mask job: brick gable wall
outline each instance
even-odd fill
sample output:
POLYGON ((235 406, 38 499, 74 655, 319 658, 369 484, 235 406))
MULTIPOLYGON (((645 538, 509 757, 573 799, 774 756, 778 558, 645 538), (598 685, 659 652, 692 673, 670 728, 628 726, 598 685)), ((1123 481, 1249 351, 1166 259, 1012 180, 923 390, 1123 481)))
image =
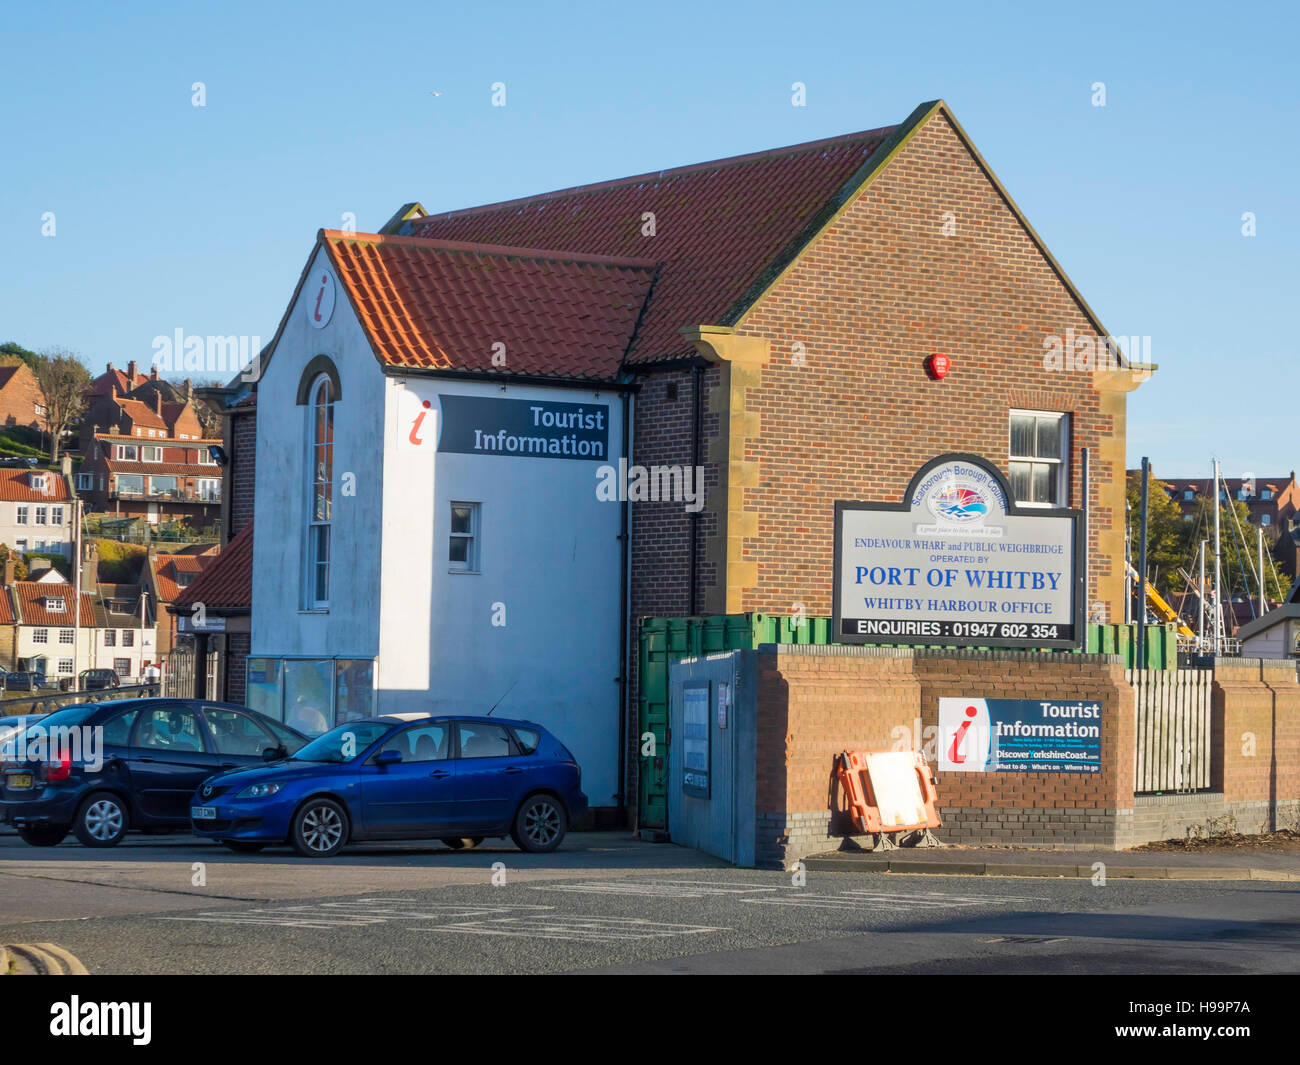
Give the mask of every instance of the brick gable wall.
POLYGON ((45 397, 33 372, 25 364, 17 367, 15 372, 0 393, 0 427, 24 426, 43 431, 48 428, 46 419, 36 413, 37 405, 45 406, 45 397))
POLYGON ((758 388, 745 393, 746 411, 757 416, 758 432, 746 440, 742 457, 757 464, 756 484, 745 489, 744 510, 757 515, 758 535, 743 540, 747 560, 757 562, 757 583, 743 592, 743 610, 787 613, 799 602, 810 615, 830 614, 834 499, 898 500, 917 468, 940 452, 958 450, 986 455, 1007 472, 1009 410, 1017 406, 1071 414, 1071 505, 1080 506, 1080 447, 1092 447, 1092 602, 1114 569, 1098 552, 1098 531, 1117 519, 1113 507, 1122 497, 1124 470, 1102 462, 1098 446, 1124 428, 1105 412, 1089 373, 1047 371, 1043 365, 1045 336, 1096 335, 1091 324, 942 113, 926 124, 740 325, 738 333, 768 339, 772 351, 758 388), (950 355, 954 368, 942 382, 929 380, 922 363, 935 350, 950 355), (956 235, 943 235, 945 212, 953 212, 956 235))

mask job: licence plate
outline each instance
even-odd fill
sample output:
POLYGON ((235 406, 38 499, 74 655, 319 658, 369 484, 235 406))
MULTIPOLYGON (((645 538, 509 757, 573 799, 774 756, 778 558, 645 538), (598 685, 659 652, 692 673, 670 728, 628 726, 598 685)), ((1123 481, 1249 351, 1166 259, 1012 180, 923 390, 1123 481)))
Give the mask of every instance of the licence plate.
POLYGON ((27 789, 33 787, 34 780, 32 774, 28 773, 21 774, 10 774, 7 778, 7 786, 12 789, 27 789))
POLYGON ((217 808, 209 806, 197 806, 191 808, 191 818, 194 820, 212 820, 217 818, 217 808))

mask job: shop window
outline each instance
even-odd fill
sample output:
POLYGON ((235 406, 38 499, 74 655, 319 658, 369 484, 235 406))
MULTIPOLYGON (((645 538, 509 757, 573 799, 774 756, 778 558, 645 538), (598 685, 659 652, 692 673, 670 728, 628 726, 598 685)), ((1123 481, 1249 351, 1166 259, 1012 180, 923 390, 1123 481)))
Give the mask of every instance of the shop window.
POLYGON ((1068 489, 1068 416, 1061 413, 1014 410, 1010 412, 1010 443, 1009 466, 1012 491, 1017 503, 1024 506, 1052 507, 1065 505, 1068 489))
POLYGON ((329 602, 329 570, 332 511, 332 489, 334 394, 330 376, 321 373, 312 384, 308 409, 309 439, 308 486, 308 516, 306 532, 304 607, 308 609, 327 609, 329 602))
POLYGON ((449 569, 454 572, 479 572, 479 541, 480 503, 452 502, 451 506, 451 521, 449 543, 449 569))

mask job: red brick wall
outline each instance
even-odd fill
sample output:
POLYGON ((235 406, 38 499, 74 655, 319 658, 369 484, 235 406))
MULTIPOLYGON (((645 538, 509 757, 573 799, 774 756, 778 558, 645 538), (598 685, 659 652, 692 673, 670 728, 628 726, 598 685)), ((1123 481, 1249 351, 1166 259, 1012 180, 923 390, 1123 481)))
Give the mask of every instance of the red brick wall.
POLYGON ((229 502, 227 538, 233 538, 253 519, 254 505, 256 426, 256 408, 250 407, 231 412, 226 440, 229 459, 224 478, 223 491, 229 502))
POLYGON ((44 431, 47 427, 46 419, 36 415, 36 405, 45 405, 45 399, 34 374, 25 364, 19 364, 8 382, 0 392, 0 426, 26 426, 44 431))
POLYGON ((844 750, 890 750, 900 740, 910 748, 918 715, 923 743, 928 728, 937 727, 939 697, 1033 699, 1051 693, 1062 698, 1095 699, 1102 703, 1102 772, 1098 774, 1012 773, 937 773, 939 798, 944 807, 1022 808, 1031 807, 1113 809, 1133 805, 1132 695, 1121 667, 1098 656, 1071 656, 1024 653, 989 656, 968 655, 864 656, 827 654, 818 652, 784 653, 759 658, 758 811, 807 811, 827 809, 834 756, 844 750))
MULTIPOLYGON (((1102 504, 1096 488, 1125 474, 1100 462, 1096 447, 1118 428, 1101 411, 1089 374, 1044 370, 1044 337, 1097 333, 944 117, 927 124, 745 320, 737 331, 771 341, 771 361, 762 370, 762 387, 747 394, 745 407, 761 416, 761 435, 750 441, 744 457, 759 462, 758 488, 746 489, 745 508, 759 514, 759 537, 745 542, 747 558, 758 562, 758 584, 744 593, 743 610, 786 613, 799 601, 810 615, 830 614, 834 499, 900 500, 910 477, 929 459, 944 451, 974 451, 1007 468, 1009 411, 1014 406, 1071 414, 1071 505, 1080 506, 1079 453, 1082 446, 1093 448, 1093 547, 1098 529, 1116 519, 1102 504), (954 367, 942 383, 928 380, 922 362, 936 350, 950 355, 954 367), (955 213, 956 234, 946 237, 940 228, 946 211, 955 213), (795 343, 804 344, 804 366, 791 361, 795 343)), ((1110 573, 1110 562, 1093 553, 1092 581, 1110 573)))
POLYGON ((1262 664, 1257 660, 1219 659, 1215 665, 1213 698, 1215 759, 1213 786, 1223 792, 1226 803, 1300 798, 1300 688, 1297 684, 1294 662, 1282 660, 1262 664))

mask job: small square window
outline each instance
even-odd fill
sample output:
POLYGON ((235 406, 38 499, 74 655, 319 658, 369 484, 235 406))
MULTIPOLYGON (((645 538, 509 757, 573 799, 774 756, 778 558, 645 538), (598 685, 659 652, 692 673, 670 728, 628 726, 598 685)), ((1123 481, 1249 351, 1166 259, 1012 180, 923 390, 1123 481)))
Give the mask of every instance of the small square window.
POLYGON ((1010 417, 1009 468, 1011 488, 1016 501, 1020 505, 1049 507, 1064 506, 1068 495, 1068 462, 1069 448, 1067 415, 1053 412, 1011 410, 1010 417))
POLYGON ((479 572, 480 503, 451 502, 451 522, 449 540, 449 569, 455 572, 479 572))

